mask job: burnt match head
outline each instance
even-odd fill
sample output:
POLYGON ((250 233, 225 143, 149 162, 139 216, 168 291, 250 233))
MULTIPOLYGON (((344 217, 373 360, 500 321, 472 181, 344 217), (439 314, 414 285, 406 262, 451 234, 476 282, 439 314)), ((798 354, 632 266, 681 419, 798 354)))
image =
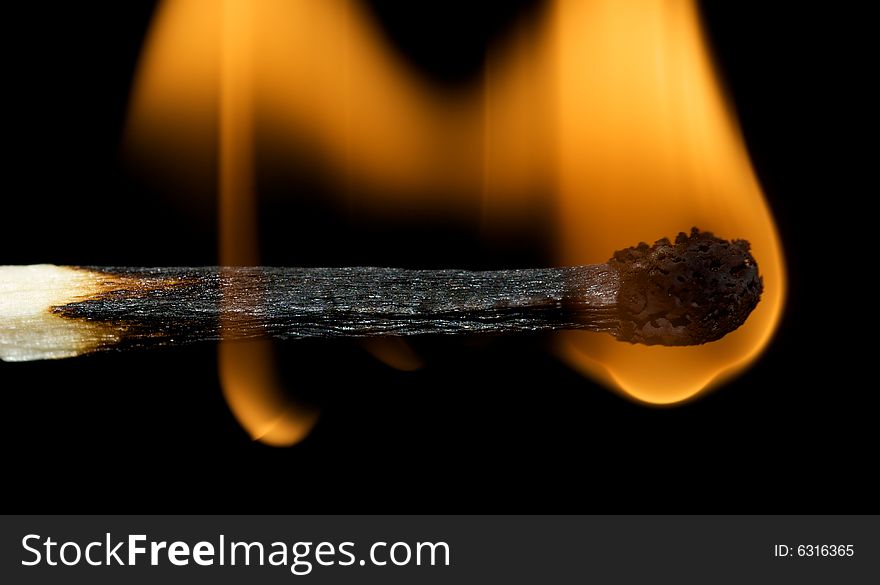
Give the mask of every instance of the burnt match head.
POLYGON ((690 235, 679 233, 674 243, 664 238, 649 246, 645 243, 616 252, 609 262, 620 274, 620 287, 617 299, 620 323, 615 335, 619 340, 650 345, 697 345, 717 340, 742 325, 759 301, 763 286, 756 262, 750 252, 750 244, 744 240, 727 241, 693 228, 690 235))

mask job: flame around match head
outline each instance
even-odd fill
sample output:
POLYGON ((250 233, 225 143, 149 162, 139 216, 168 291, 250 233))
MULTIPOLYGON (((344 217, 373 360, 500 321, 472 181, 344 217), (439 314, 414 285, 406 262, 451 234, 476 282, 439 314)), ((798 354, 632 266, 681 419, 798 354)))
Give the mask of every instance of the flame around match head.
POLYGON ((648 347, 618 343, 598 336, 568 333, 561 340, 561 352, 571 364, 616 386, 635 399, 653 403, 669 403, 685 400, 750 363, 767 344, 781 315, 785 285, 783 254, 774 223, 751 165, 735 119, 723 95, 705 42, 694 1, 557 1, 553 22, 558 80, 559 218, 561 229, 561 258, 564 263, 585 263, 604 260, 608 250, 630 246, 635 241, 671 236, 694 225, 725 239, 747 239, 765 282, 761 301, 742 327, 716 342, 690 348, 648 347))
MULTIPOLYGON (((401 60, 360 3, 344 0, 164 0, 147 43, 132 104, 130 141, 155 168, 158 160, 176 168, 213 156, 218 102, 221 137, 263 121, 265 148, 280 153, 302 152, 303 144, 329 170, 328 177, 362 187, 374 207, 394 214, 400 207, 467 214, 481 208, 487 227, 503 226, 507 233, 531 225, 535 209, 556 210, 559 265, 605 262, 614 250, 676 234, 695 226, 724 238, 749 240, 764 279, 763 299, 743 327, 719 341, 699 347, 674 348, 631 346, 598 334, 572 333, 560 336, 559 353, 575 367, 640 401, 663 404, 684 400, 751 363, 768 343, 781 314, 786 287, 782 247, 734 118, 720 88, 703 34, 694 0, 555 0, 541 16, 512 33, 491 53, 483 83, 451 93, 440 92, 401 60), (246 17, 228 21, 230 12, 246 10, 246 17), (455 194, 439 201, 436 193, 455 194)), ((240 185, 221 227, 230 249, 253 245, 255 232, 248 234, 253 193, 246 190, 254 150, 228 139, 220 152, 227 185, 240 185), (246 201, 239 214, 233 201, 246 201)))

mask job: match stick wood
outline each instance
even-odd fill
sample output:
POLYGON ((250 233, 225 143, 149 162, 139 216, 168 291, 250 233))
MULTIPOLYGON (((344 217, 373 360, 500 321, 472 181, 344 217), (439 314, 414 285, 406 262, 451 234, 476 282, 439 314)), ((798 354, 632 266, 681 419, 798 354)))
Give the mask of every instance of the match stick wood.
POLYGON ((48 265, 0 267, 0 358, 9 362, 69 357, 98 351, 185 344, 201 341, 266 337, 281 339, 396 336, 479 333, 503 334, 573 329, 609 333, 621 340, 646 344, 689 345, 715 340, 742 323, 757 303, 762 285, 746 242, 729 242, 695 230, 688 236, 681 234, 674 244, 666 239, 617 252, 608 263, 573 267, 492 271, 412 270, 389 268, 272 268, 268 267, 132 268, 61 267, 48 265))

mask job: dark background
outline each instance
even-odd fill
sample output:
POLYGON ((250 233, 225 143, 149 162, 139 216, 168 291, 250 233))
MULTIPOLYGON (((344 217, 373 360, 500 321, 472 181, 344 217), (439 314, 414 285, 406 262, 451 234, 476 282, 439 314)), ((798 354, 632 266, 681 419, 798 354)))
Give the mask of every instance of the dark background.
MULTIPOLYGON (((701 2, 713 47, 740 117, 750 152, 782 234, 790 272, 790 296, 782 325, 771 346, 749 371, 711 394, 678 408, 639 407, 567 369, 542 349, 542 339, 460 342, 427 339, 416 343, 429 365, 412 374, 388 369, 351 343, 302 343, 286 353, 286 380, 324 407, 321 421, 307 440, 292 449, 273 449, 250 441, 227 409, 217 384, 214 346, 25 364, 0 364, 5 512, 864 512, 874 508, 875 481, 868 476, 876 461, 875 390, 856 340, 862 293, 850 302, 839 296, 860 283, 847 261, 851 227, 867 189, 844 185, 847 122, 850 83, 838 64, 847 58, 841 16, 800 3, 701 2)), ((17 3, 5 8, 2 49, 3 207, 0 225, 0 264, 211 264, 216 262, 215 207, 196 214, 160 195, 120 161, 120 142, 131 80, 154 1, 17 3)), ((541 264, 540 247, 490 247, 470 225, 437 220, 407 225, 360 222, 323 203, 317 186, 314 196, 265 216, 298 218, 293 226, 268 225, 264 235, 266 249, 313 249, 295 259, 304 263, 490 266, 541 264)), ((371 1, 387 33, 422 73, 440 87, 463 87, 478 77, 487 46, 517 19, 541 9, 541 2, 371 1)))

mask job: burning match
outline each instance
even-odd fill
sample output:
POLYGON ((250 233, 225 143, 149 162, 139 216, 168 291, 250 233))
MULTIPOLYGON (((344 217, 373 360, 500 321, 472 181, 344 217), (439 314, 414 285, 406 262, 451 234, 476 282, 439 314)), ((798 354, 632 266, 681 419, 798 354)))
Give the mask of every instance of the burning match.
POLYGON ((66 267, 50 265, 0 267, 0 360, 25 361, 72 357, 100 351, 267 337, 281 339, 396 336, 431 334, 501 334, 577 329, 608 333, 622 341, 652 345, 699 345, 719 339, 742 325, 760 300, 762 281, 746 240, 727 241, 694 228, 689 236, 681 232, 673 243, 666 239, 617 251, 607 263, 572 267, 491 271, 411 270, 388 268, 271 268, 267 267, 123 268, 66 267))

